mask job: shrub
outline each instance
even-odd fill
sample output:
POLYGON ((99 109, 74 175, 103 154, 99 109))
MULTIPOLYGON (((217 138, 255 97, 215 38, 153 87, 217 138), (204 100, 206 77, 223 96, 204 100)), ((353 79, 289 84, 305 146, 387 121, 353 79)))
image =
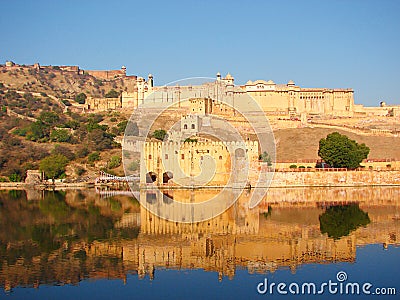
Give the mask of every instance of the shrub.
POLYGON ((24 93, 23 98, 28 101, 33 101, 34 99, 33 95, 31 93, 27 92, 28 93, 24 93))
POLYGON ((113 169, 120 166, 121 164, 121 157, 119 156, 112 156, 108 164, 108 168, 113 169))
POLYGON ((167 132, 165 130, 161 129, 157 130, 155 130, 152 135, 155 138, 162 141, 167 137, 167 132))
POLYGON ((75 169, 75 173, 79 176, 84 175, 82 174, 86 173, 86 169, 82 167, 78 166, 80 167, 76 167, 75 169))
POLYGON ((296 169, 297 167, 297 165, 293 164, 288 167, 291 169, 296 169))
POLYGON ((100 153, 96 151, 97 152, 94 152, 88 155, 88 162, 91 163, 95 161, 99 161, 100 159, 100 153))
POLYGON ((9 176, 9 180, 12 182, 20 182, 22 179, 21 175, 17 173, 14 173, 9 176))
POLYGON ((56 142, 70 142, 71 140, 71 135, 68 130, 64 129, 61 129, 57 130, 52 130, 50 136, 51 141, 56 142))
POLYGON ((63 104, 67 106, 71 106, 71 103, 68 101, 70 100, 64 99, 62 100, 61 100, 63 104))
POLYGON ((42 111, 38 119, 40 121, 44 124, 49 125, 55 125, 60 119, 57 113, 50 111, 42 111))
POLYGON ((117 98, 119 97, 119 93, 113 89, 111 90, 107 93, 105 95, 106 98, 117 98))
POLYGON ((85 102, 87 98, 86 94, 84 93, 81 93, 77 95, 76 94, 75 101, 80 104, 85 104, 85 102))
POLYGON ((265 151, 263 153, 259 155, 259 160, 260 160, 265 163, 267 163, 268 166, 272 166, 272 160, 269 154, 265 151))
POLYGON ((76 152, 76 156, 80 158, 86 157, 89 153, 88 149, 86 148, 88 147, 79 147, 76 152))

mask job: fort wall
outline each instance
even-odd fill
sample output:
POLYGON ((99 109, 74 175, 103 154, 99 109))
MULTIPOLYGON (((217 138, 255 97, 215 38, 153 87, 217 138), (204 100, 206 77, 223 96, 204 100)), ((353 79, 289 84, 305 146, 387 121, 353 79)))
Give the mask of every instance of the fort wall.
POLYGON ((89 97, 86 99, 86 103, 85 105, 87 110, 107 110, 111 109, 114 110, 122 107, 121 99, 120 97, 116 98, 101 98, 89 97))
POLYGON ((366 170, 364 171, 323 171, 317 172, 313 171, 309 172, 298 172, 294 171, 280 172, 275 172, 274 176, 272 180, 271 187, 283 187, 322 186, 362 186, 385 185, 400 185, 400 171, 382 171, 366 170))
POLYGON ((100 79, 109 80, 117 78, 125 77, 126 75, 126 70, 122 69, 120 70, 85 70, 84 73, 95 77, 100 79))
POLYGON ((182 185, 190 186, 194 177, 196 182, 208 182, 208 185, 222 185, 227 184, 233 170, 232 161, 234 161, 236 167, 241 163, 241 159, 247 156, 248 161, 258 161, 258 142, 254 141, 250 141, 245 143, 233 142, 199 142, 195 143, 161 142, 148 142, 144 143, 141 153, 141 184, 151 183, 162 184, 178 182, 182 185), (153 174, 153 181, 149 180, 149 173, 153 174), (234 160, 231 160, 231 153, 234 153, 234 160), (173 178, 172 182, 168 181, 173 178))

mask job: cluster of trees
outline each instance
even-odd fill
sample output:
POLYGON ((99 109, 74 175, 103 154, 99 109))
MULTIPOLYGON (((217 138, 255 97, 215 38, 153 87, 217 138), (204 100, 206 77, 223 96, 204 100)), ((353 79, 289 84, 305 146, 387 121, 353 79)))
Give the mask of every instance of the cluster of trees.
POLYGON ((70 116, 74 118, 69 120, 65 118, 61 119, 55 112, 42 112, 36 122, 29 123, 28 125, 18 128, 13 131, 14 134, 25 137, 28 140, 38 142, 46 142, 51 141, 85 145, 90 151, 99 151, 115 147, 116 145, 113 141, 115 134, 109 132, 108 126, 99 124, 103 119, 103 116, 94 114, 88 117, 81 116, 71 113, 70 116))
MULTIPOLYGON (((117 124, 117 132, 112 133, 108 126, 101 123, 105 117, 100 114, 94 114, 86 116, 73 113, 68 113, 63 115, 59 115, 51 111, 43 112, 38 117, 36 123, 5 115, 0 116, 0 136, 1 140, 0 155, 0 173, 9 177, 9 180, 20 181, 24 179, 27 169, 35 169, 39 168, 44 171, 48 178, 57 178, 64 176, 65 168, 66 164, 75 159, 87 157, 87 161, 90 163, 100 159, 100 152, 104 150, 111 149, 120 146, 114 140, 115 135, 125 132, 126 120, 117 124), (50 153, 45 150, 49 147, 37 146, 32 146, 26 147, 24 142, 20 137, 30 142, 37 142, 41 143, 54 142, 61 143, 61 145, 56 145, 50 153), (11 129, 12 134, 8 133, 11 129)), ((137 134, 137 125, 133 130, 132 134, 137 134)), ((119 163, 112 162, 114 165, 119 163)))
MULTIPOLYGON (((37 119, 37 121, 33 122, 26 126, 17 128, 13 132, 14 134, 25 137, 28 140, 38 142, 44 142, 49 141, 52 130, 55 126, 59 126, 61 122, 59 115, 57 113, 50 111, 43 111, 37 119)), ((58 134, 57 132, 53 134, 53 138, 57 140, 58 134)))

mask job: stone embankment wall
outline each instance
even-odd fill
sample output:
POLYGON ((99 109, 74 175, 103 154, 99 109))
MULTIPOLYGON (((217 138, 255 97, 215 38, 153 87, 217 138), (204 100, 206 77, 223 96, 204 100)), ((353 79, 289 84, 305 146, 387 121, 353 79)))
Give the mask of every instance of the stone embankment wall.
POLYGON ((358 186, 381 185, 400 185, 400 171, 375 171, 368 170, 364 171, 349 171, 303 172, 275 172, 272 182, 271 187, 304 186, 358 186))

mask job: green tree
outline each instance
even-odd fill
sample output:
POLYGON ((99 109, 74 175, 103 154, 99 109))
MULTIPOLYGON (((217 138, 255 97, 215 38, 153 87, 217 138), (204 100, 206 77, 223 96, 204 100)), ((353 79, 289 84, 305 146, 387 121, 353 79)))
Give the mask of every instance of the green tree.
POLYGON ((50 136, 51 141, 60 142, 69 142, 71 139, 71 135, 68 130, 64 129, 61 129, 57 130, 52 130, 50 136))
POLYGON ((40 115, 38 119, 40 121, 44 124, 49 126, 57 124, 57 123, 60 119, 57 113, 49 111, 43 111, 40 115))
POLYGON ((272 166, 272 160, 269 154, 265 151, 263 153, 259 155, 259 160, 260 160, 265 163, 267 163, 268 166, 272 166))
POLYGON ((365 144, 359 144, 355 141, 350 139, 345 135, 341 135, 341 134, 337 132, 333 132, 326 137, 326 139, 324 138, 319 141, 319 146, 318 155, 327 163, 331 166, 337 168, 346 168, 353 169, 358 168, 362 160, 367 158, 370 150, 365 144))
POLYGON ((40 165, 40 170, 44 172, 46 177, 49 178, 53 179, 53 180, 58 177, 63 173, 65 172, 65 168, 69 161, 68 158, 61 154, 53 154, 41 160, 40 165))
POLYGON ((167 132, 165 130, 161 129, 157 130, 155 130, 152 135, 155 138, 159 140, 163 141, 166 136, 167 136, 167 132))
POLYGON ((62 99, 61 102, 66 106, 71 106, 71 105, 70 101, 66 99, 62 99))
POLYGON ((108 164, 108 168, 112 169, 120 166, 121 164, 121 157, 117 156, 112 156, 108 164))
POLYGON ((20 182, 22 179, 21 175, 17 173, 13 173, 9 176, 9 180, 12 182, 20 182))
POLYGON ((100 160, 100 156, 99 152, 95 151, 97 152, 90 153, 88 156, 88 161, 89 163, 93 163, 94 161, 98 161, 100 160))
POLYGON ((111 90, 107 93, 105 95, 106 98, 117 98, 119 97, 119 93, 113 89, 111 90))
POLYGON ((45 124, 40 121, 36 121, 26 128, 22 128, 19 132, 15 132, 20 135, 24 135, 25 134, 27 140, 36 141, 38 141, 42 139, 48 135, 48 129, 45 125, 45 124))
POLYGON ((75 101, 80 104, 85 104, 85 102, 87 98, 86 94, 84 93, 79 93, 77 96, 76 94, 75 101))
POLYGON ((125 130, 126 126, 127 128, 128 122, 126 119, 125 121, 123 121, 117 124, 118 132, 119 135, 124 134, 125 130))

